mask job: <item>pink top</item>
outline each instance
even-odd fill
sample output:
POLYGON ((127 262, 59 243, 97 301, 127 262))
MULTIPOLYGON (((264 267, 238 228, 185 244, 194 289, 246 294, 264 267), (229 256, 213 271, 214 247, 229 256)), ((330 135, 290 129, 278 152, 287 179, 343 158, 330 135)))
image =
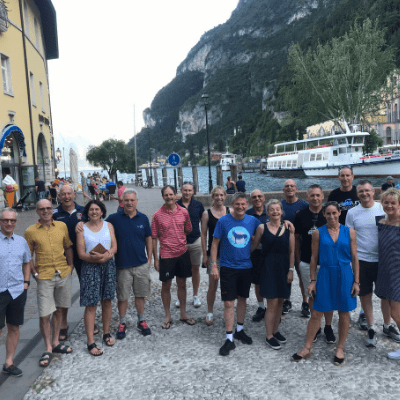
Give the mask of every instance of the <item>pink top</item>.
MULTIPOLYGON (((118 197, 121 197, 123 193, 126 189, 126 187, 122 186, 118 189, 118 197)), ((122 199, 119 203, 120 208, 121 207, 124 207, 122 199)))
POLYGON ((188 211, 184 208, 176 204, 176 209, 172 212, 167 210, 164 205, 153 215, 152 226, 152 239, 159 239, 160 243, 160 257, 164 259, 179 257, 187 251, 187 241, 185 231, 189 234, 192 230, 192 227, 188 211))

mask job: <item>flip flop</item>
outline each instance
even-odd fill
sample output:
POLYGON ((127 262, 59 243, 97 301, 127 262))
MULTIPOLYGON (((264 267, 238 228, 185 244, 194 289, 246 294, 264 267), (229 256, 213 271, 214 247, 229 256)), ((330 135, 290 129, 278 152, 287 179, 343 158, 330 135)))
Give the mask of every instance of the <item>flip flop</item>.
POLYGON ((68 346, 60 344, 53 348, 52 352, 54 353, 63 354, 68 354, 72 353, 72 348, 68 346), (71 352, 70 352, 67 350, 71 348, 71 352))
POLYGON ((163 322, 162 327, 162 329, 170 329, 171 323, 171 321, 167 321, 169 322, 163 322))
POLYGON ((59 341, 66 341, 68 338, 68 332, 69 326, 66 327, 68 328, 64 328, 60 329, 59 337, 59 341))
POLYGON ((214 321, 213 317, 213 313, 208 313, 205 320, 206 325, 210 326, 213 325, 214 321))
POLYGON ((52 353, 48 352, 44 352, 41 357, 39 361, 39 365, 41 367, 48 367, 52 359, 52 353), (44 364, 40 364, 42 362, 47 362, 47 364, 43 365, 44 364))
POLYGON ((95 357, 101 356, 103 355, 103 351, 97 346, 95 342, 90 345, 87 345, 88 350, 91 355, 95 357), (99 352, 101 353, 95 354, 94 354, 90 351, 95 348, 101 351, 99 352))
POLYGON ((196 323, 196 321, 195 320, 191 318, 186 318, 188 319, 180 319, 180 321, 191 326, 195 325, 196 323))

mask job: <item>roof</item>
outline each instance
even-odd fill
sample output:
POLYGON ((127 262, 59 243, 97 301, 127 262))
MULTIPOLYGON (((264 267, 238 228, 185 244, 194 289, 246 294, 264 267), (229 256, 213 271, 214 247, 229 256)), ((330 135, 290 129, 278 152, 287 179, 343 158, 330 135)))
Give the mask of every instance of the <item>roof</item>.
POLYGON ((40 13, 42 26, 42 30, 45 44, 45 49, 46 59, 57 59, 59 56, 57 27, 56 12, 51 0, 33 0, 38 9, 40 13))

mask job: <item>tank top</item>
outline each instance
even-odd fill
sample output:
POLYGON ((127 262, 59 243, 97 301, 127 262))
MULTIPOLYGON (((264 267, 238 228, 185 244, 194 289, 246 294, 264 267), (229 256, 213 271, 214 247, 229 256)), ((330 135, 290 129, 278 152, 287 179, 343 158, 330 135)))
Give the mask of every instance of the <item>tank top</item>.
MULTIPOLYGON (((207 209, 208 215, 208 225, 207 223, 208 229, 208 246, 207 255, 210 256, 211 247, 213 239, 213 234, 217 223, 219 219, 218 219, 212 214, 211 209, 207 209)), ((226 207, 226 214, 230 213, 229 207, 226 207)), ((218 250, 218 258, 219 256, 219 248, 218 250)))
POLYGON ((108 251, 111 247, 111 237, 109 228, 107 222, 103 221, 102 229, 98 232, 93 232, 85 225, 83 225, 86 250, 87 255, 97 244, 101 243, 108 251))

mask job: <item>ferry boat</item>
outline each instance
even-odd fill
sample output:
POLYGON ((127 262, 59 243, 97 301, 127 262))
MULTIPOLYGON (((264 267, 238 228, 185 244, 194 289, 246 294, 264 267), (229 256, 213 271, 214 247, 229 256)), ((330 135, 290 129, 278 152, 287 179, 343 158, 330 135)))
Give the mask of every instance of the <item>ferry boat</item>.
POLYGON ((222 168, 222 171, 230 171, 230 166, 232 165, 236 165, 236 162, 235 155, 231 153, 229 153, 228 149, 228 145, 227 148, 227 152, 223 154, 222 153, 222 157, 220 161, 220 164, 222 168))
POLYGON ((275 177, 337 177, 339 168, 343 166, 351 166, 356 178, 367 177, 386 177, 390 175, 400 179, 400 151, 395 151, 391 154, 363 155, 363 148, 368 132, 361 132, 359 124, 351 124, 350 129, 345 121, 346 133, 335 132, 330 135, 276 144, 275 153, 268 156, 267 165, 263 172, 275 177))

